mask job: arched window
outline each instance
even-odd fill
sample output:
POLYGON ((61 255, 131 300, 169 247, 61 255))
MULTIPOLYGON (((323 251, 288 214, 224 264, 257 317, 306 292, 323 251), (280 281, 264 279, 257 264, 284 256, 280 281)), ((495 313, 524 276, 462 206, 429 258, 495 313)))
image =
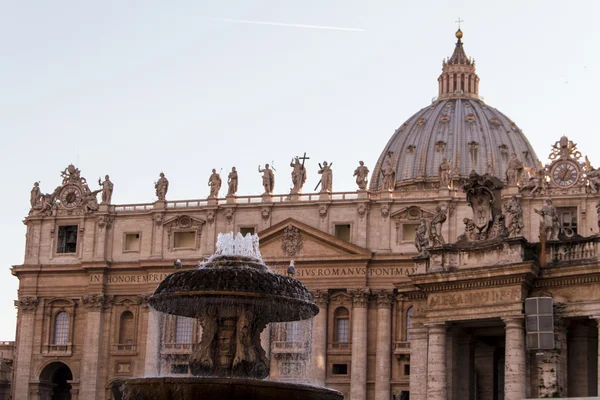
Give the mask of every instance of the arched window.
POLYGON ((408 308, 406 315, 406 341, 410 341, 410 334, 409 329, 412 328, 412 322, 413 308, 412 306, 408 308))
POLYGON ((120 319, 119 332, 119 344, 133 345, 134 340, 135 329, 134 322, 134 314, 130 311, 124 311, 121 315, 120 319))
POLYGON ((341 343, 349 343, 349 314, 348 310, 344 307, 340 307, 335 310, 334 315, 334 342, 341 343))
POLYGON ((193 319, 185 317, 178 316, 176 320, 175 338, 175 342, 181 344, 192 343, 193 325, 193 319))
POLYGON ((53 345, 68 345, 69 329, 69 315, 66 311, 62 311, 57 313, 55 317, 53 345))

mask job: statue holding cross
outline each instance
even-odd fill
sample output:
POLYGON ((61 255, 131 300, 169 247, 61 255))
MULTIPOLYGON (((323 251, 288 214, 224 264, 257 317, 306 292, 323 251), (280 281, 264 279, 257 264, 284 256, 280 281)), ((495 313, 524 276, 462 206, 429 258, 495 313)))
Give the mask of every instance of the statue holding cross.
POLYGON ((290 165, 293 169, 291 174, 293 187, 291 190, 291 194, 297 194, 302 193, 302 188, 306 180, 307 175, 306 170, 304 164, 306 160, 311 158, 307 157, 305 151, 304 156, 300 157, 296 157, 291 161, 290 165), (300 159, 302 161, 300 164, 300 159))

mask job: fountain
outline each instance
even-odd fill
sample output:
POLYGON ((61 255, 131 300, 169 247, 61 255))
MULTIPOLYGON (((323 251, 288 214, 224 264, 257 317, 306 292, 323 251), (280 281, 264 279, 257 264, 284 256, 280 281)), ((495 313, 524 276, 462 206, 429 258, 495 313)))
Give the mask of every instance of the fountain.
POLYGON ((149 300, 149 305, 160 312, 198 319, 203 329, 201 339, 189 359, 189 367, 192 377, 153 377, 126 379, 113 384, 113 393, 116 400, 155 400, 222 399, 273 400, 277 399, 300 400, 342 400, 344 396, 340 392, 330 389, 303 384, 268 381, 263 380, 269 375, 269 361, 260 343, 260 333, 271 322, 297 321, 311 318, 319 311, 306 287, 294 278, 273 274, 263 262, 258 247, 258 235, 235 236, 230 234, 219 234, 216 252, 196 270, 178 272, 166 277, 149 300))

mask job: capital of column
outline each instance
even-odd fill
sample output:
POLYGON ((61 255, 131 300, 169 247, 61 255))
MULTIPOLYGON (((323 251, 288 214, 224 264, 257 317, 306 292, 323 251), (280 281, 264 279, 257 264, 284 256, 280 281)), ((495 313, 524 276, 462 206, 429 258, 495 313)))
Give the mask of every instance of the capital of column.
POLYGON ((91 311, 101 311, 110 307, 114 302, 115 296, 111 295, 112 296, 101 294, 87 294, 82 297, 82 303, 86 311, 90 312, 91 311))
POLYGON ((142 309, 147 310, 148 310, 148 300, 150 296, 151 295, 145 294, 138 294, 137 297, 138 304, 140 305, 142 309))
POLYGON ((448 326, 446 322, 437 322, 435 323, 431 323, 424 325, 427 327, 429 335, 430 334, 445 334, 448 326))
POLYGON ((391 308, 394 299, 392 290, 383 289, 379 289, 372 292, 377 302, 377 308, 391 308))
POLYGON ((505 324, 505 328, 506 330, 511 329, 524 329, 524 318, 523 314, 518 316, 511 316, 503 317, 502 319, 505 324))
POLYGON ((358 288, 356 289, 351 289, 348 291, 352 298, 353 307, 358 308, 367 308, 368 304, 370 293, 369 289, 365 288, 358 288))
POLYGON ((329 294, 328 290, 324 289, 317 289, 310 291, 314 301, 320 308, 325 307, 326 307, 329 302, 329 294))
POLYGON ((39 299, 37 297, 27 296, 26 297, 22 297, 17 300, 14 301, 14 305, 18 310, 20 312, 30 312, 35 311, 39 303, 39 299))

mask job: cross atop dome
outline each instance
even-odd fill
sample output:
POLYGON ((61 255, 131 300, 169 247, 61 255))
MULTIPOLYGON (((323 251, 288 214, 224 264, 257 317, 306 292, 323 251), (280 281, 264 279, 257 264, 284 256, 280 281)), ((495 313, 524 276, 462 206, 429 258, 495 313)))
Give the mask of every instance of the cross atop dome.
POLYGON ((459 97, 467 97, 479 99, 478 91, 479 79, 475 71, 475 63, 473 59, 468 58, 464 50, 462 41, 463 33, 460 27, 460 23, 464 22, 459 18, 457 22, 459 27, 455 34, 457 40, 454 51, 451 57, 443 61, 443 73, 438 77, 439 89, 439 100, 448 98, 459 97))

